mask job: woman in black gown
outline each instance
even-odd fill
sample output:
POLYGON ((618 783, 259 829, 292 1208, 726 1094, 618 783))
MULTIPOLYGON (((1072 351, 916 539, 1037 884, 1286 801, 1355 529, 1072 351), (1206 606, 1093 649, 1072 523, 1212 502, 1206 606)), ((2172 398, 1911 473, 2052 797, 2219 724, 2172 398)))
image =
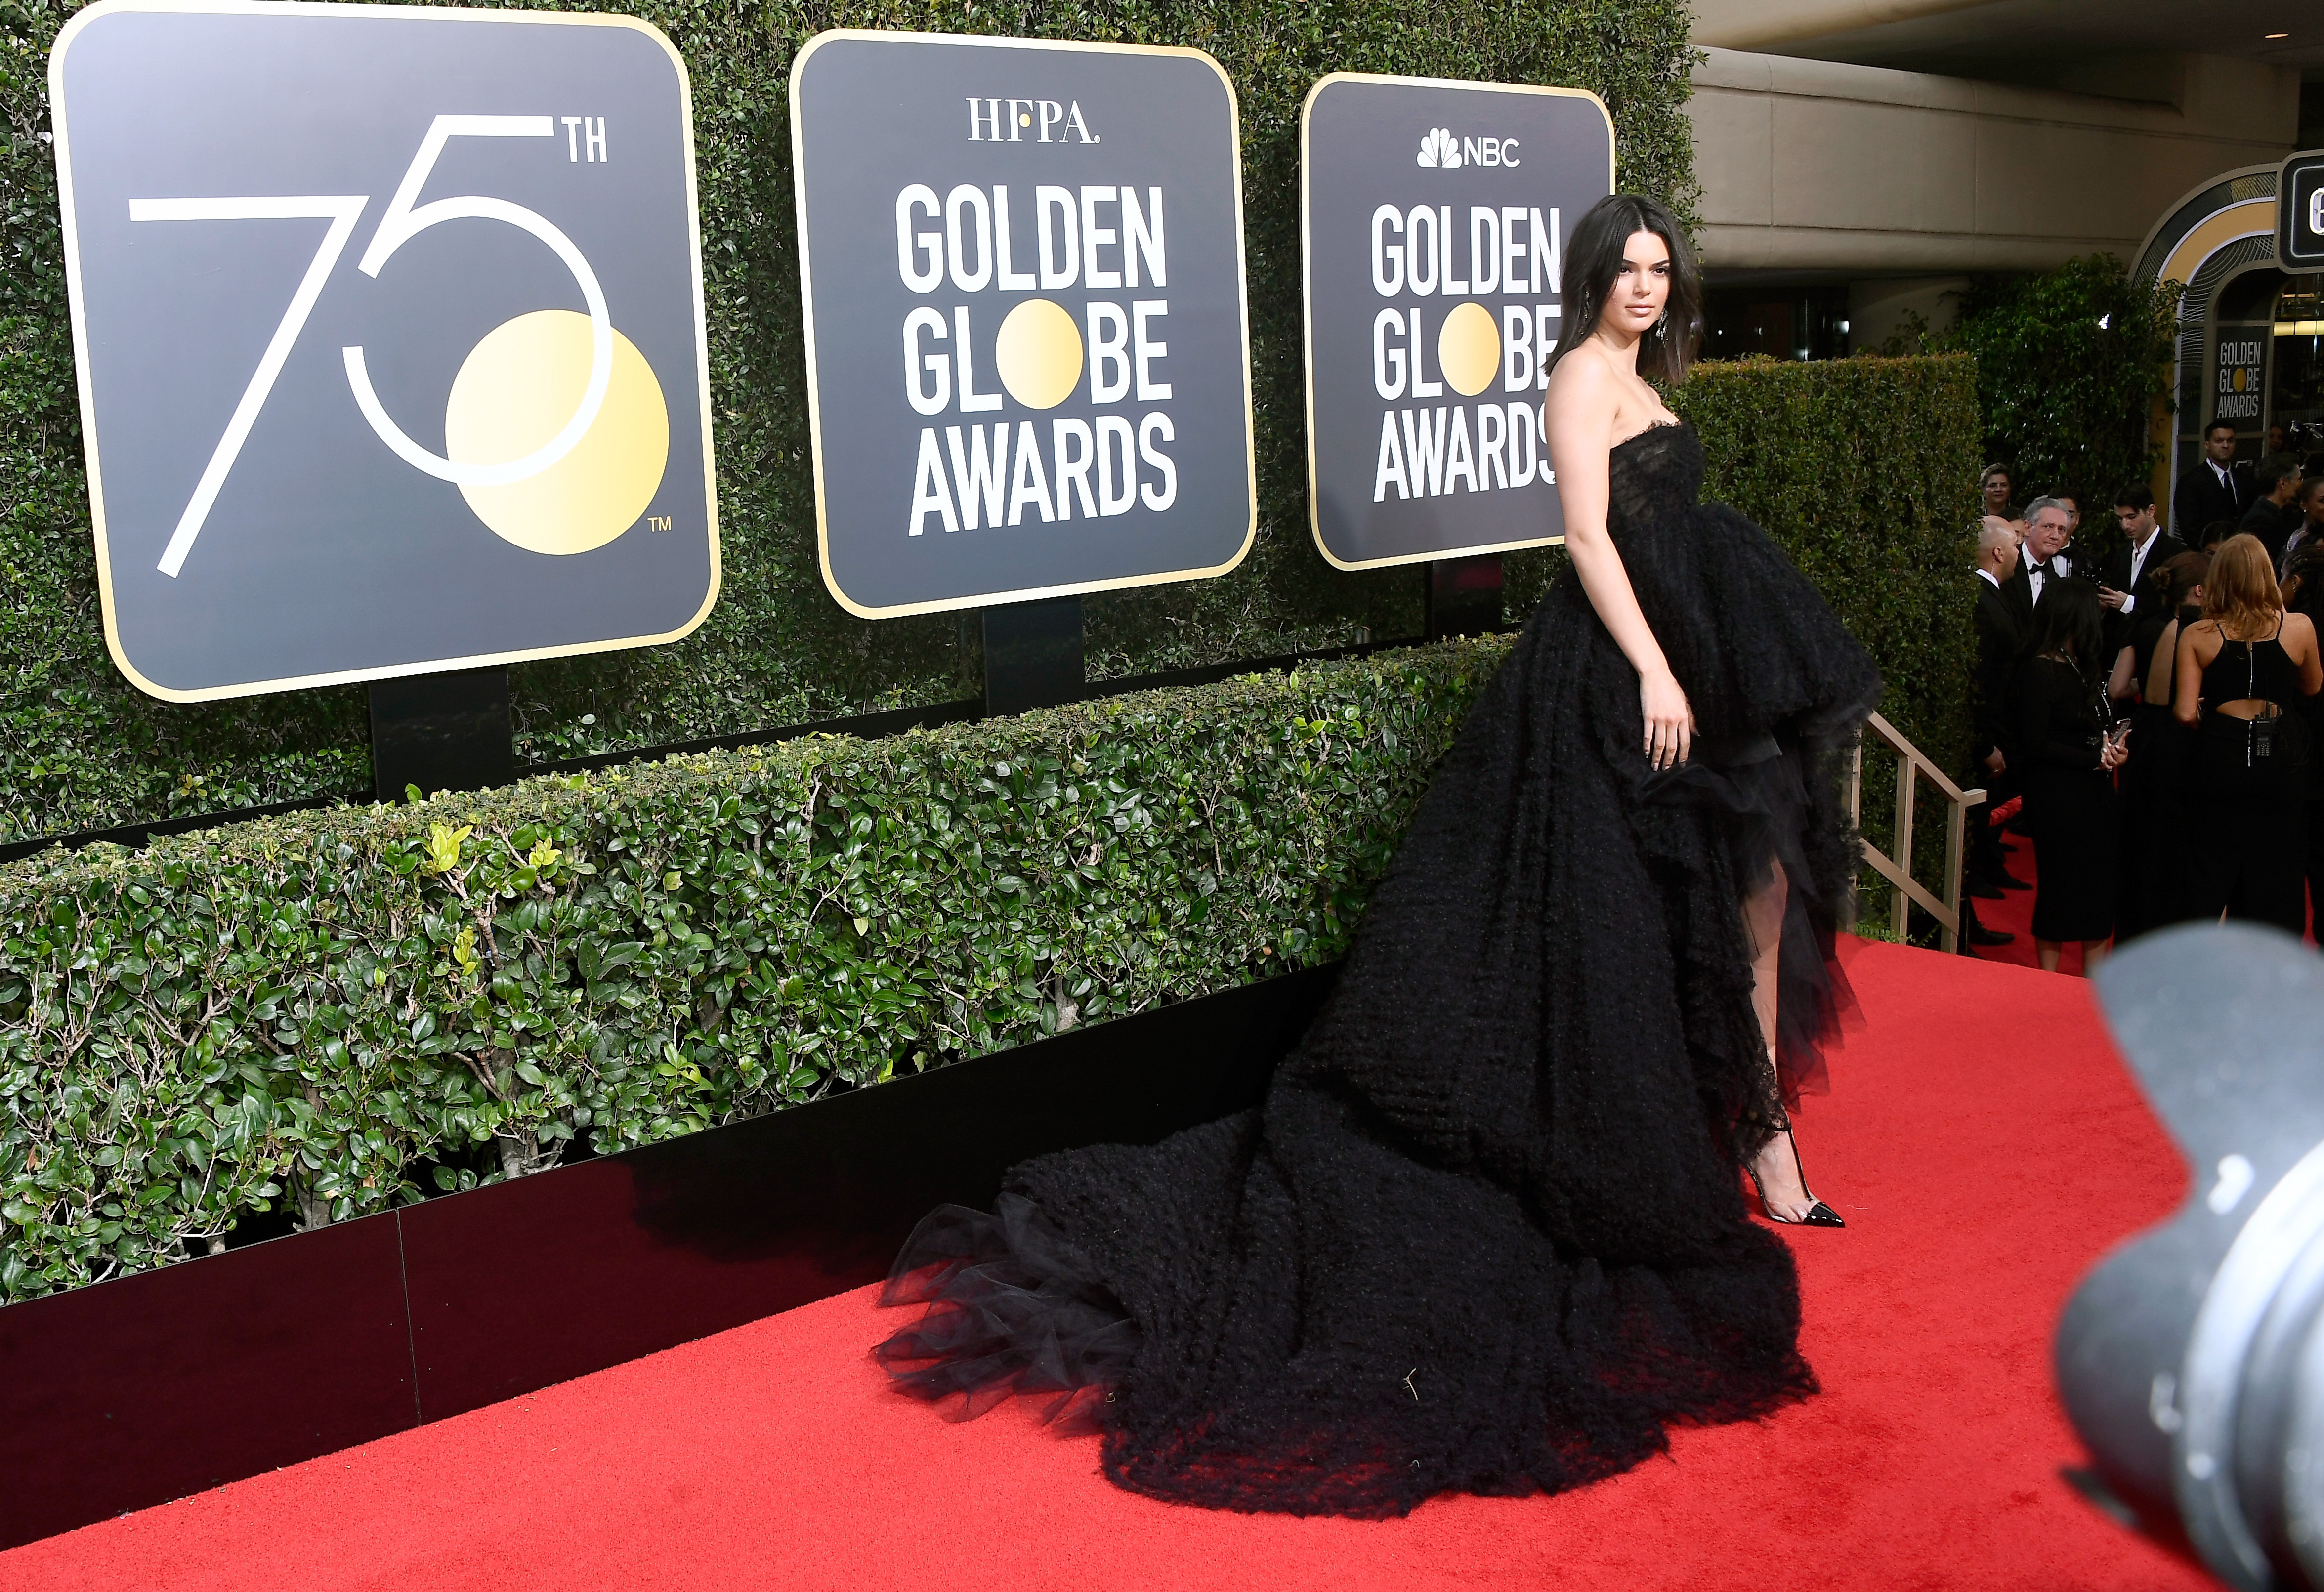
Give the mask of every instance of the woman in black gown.
POLYGON ((1565 327, 1546 415, 1572 560, 1477 703, 1367 910, 1332 998, 1275 1076, 1263 1107, 1145 1147, 1105 1146, 1040 1157, 1012 1169, 995 1215, 946 1207, 925 1220, 899 1259, 883 1300, 931 1307, 877 1350, 905 1390, 972 1414, 1010 1391, 1055 1391, 1052 1414, 1101 1429, 1104 1473, 1125 1488, 1210 1507, 1366 1516, 1399 1515, 1435 1492, 1557 1492, 1618 1472, 1665 1448, 1669 1423, 1752 1418, 1812 1392, 1790 1249, 1749 1218, 1737 1167, 1757 1171, 1771 1216, 1838 1222, 1801 1181, 1787 1120, 1846 996, 1830 947, 1851 897, 1857 854, 1840 800, 1840 764, 1879 688, 1874 666, 1766 533, 1728 509, 1696 502, 1702 452, 1639 375, 1681 376, 1702 324, 1692 248, 1653 201, 1616 195, 1582 220, 1567 251, 1565 327))
POLYGON ((2178 635, 2173 704, 2179 722, 2196 730, 2191 792, 2201 826, 2192 872, 2191 907, 2200 917, 2235 916, 2274 925, 2297 936, 2304 931, 2307 765, 2310 751, 2302 701, 2324 688, 2324 664, 2315 627, 2306 615, 2287 610, 2265 547, 2255 536, 2238 534, 2224 543, 2206 575, 2203 617, 2178 635))
POLYGON ((2120 860, 2115 770, 2129 755, 2123 737, 2108 734, 2099 714, 2106 698, 2101 612, 2095 586, 2085 581, 2052 579, 2043 593, 2012 683, 2016 754, 2037 874, 2032 928, 2042 971, 2057 971, 2064 941, 2081 942, 2085 973, 2095 971, 2114 933, 2120 860))
POLYGON ((2119 887, 2115 920, 2116 944, 2177 923, 2187 916, 2186 851, 2189 830, 2183 794, 2192 734, 2175 721, 2171 704, 2176 635, 2199 617, 2209 556, 2192 551, 2179 554, 2144 575, 2145 585, 2126 643, 2118 653, 2108 691, 2116 701, 2134 696, 2127 745, 2136 752, 2119 769, 2120 836, 2119 887))

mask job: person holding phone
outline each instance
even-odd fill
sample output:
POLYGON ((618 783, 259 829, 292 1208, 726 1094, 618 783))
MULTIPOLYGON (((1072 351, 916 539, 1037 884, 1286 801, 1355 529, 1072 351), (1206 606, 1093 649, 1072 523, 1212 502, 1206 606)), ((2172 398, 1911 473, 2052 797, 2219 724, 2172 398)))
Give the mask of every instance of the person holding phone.
POLYGON ((2152 490, 2141 482, 2116 492, 2114 511, 2125 543, 2107 556, 2098 572, 2098 601, 2106 611, 2106 639, 2111 652, 2129 644, 2131 630, 2142 616, 2141 605, 2153 606, 2153 600, 2141 583, 2144 575, 2190 549, 2184 540, 2161 527, 2152 490))
POLYGON ((2114 932, 2118 867, 2117 800, 2113 772, 2128 759, 2128 722, 2109 725, 2101 611, 2096 588, 2086 581, 2065 579, 2049 582, 2012 680, 2015 712, 2013 755, 2017 761, 2038 878, 2032 926, 2039 964, 2044 971, 2057 971, 2065 941, 2080 941, 2086 976, 2099 965, 2114 932))
POLYGON ((2144 573, 2142 599, 2127 640, 2117 655, 2109 695, 2134 702, 2129 717, 2140 756, 2120 772, 2122 858, 2116 934, 2117 943, 2183 920, 2187 916, 2188 807, 2185 790, 2193 732, 2176 722, 2171 708, 2177 633, 2199 619, 2209 558, 2203 553, 2181 552, 2144 573))

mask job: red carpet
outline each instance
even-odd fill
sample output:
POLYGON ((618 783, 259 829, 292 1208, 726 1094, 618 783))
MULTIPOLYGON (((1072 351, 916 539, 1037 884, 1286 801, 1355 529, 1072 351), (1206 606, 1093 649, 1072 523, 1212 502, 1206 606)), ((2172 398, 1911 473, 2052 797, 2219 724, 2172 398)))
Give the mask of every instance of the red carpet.
POLYGON ((1851 964, 1868 1024, 1833 1066, 1837 1091, 1802 1116, 1812 1181, 1852 1224, 1846 1232, 1796 1232, 1807 1310, 1804 1345, 1826 1391, 1763 1424, 1677 1433, 1672 1457, 1573 1495, 1526 1500, 1444 1499, 1392 1523, 1231 1516, 1161 1505, 1111 1489, 1096 1474, 1094 1439, 1057 1439, 1012 1407, 958 1427, 888 1393, 865 1348, 896 1321, 857 1292, 484 1411, 0 1555, 0 1588, 941 1587, 946 1592, 1114 1588, 2080 1588, 2149 1592, 2208 1585, 2196 1573, 2107 1523, 2058 1477, 2079 1453, 2049 1389, 2049 1332, 2079 1275, 2112 1242, 2166 1214, 2184 1192, 2181 1167, 2104 1037, 2084 982, 1910 949, 1871 944, 1851 964))

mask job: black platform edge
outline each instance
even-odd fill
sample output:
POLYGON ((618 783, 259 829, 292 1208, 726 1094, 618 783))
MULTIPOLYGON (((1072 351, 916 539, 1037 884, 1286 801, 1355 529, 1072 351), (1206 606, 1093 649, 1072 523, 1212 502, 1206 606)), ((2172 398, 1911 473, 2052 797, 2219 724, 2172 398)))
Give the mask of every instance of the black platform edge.
POLYGON ((918 1218, 946 1201, 989 1208, 1009 1167, 1028 1156, 1090 1143, 1143 1143, 1251 1107, 1337 979, 1335 963, 1096 1025, 953 1066, 569 1167, 0 1309, 0 1548, 11 1547, 459 1413, 878 1281, 918 1218))
MULTIPOLYGON (((515 778, 584 772, 710 751, 770 744, 815 734, 847 735, 869 741, 982 718, 982 702, 964 700, 813 722, 518 766, 515 778)), ((294 799, 266 805, 0 843, 0 865, 54 848, 73 851, 99 843, 141 849, 155 837, 216 828, 272 816, 346 805, 368 805, 374 799, 371 792, 349 792, 342 795, 294 799)), ((1087 682, 1079 700, 1094 700, 1142 691, 1212 684, 1243 674, 1289 671, 1303 664, 1343 659, 1427 644, 1424 638, 1407 638, 1087 682)))

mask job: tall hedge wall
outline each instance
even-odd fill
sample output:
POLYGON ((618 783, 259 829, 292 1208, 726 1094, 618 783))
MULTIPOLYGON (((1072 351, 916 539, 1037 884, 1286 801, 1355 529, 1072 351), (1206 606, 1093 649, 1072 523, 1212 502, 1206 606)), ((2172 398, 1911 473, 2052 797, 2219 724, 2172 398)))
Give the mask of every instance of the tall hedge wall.
POLYGON ((1336 956, 1470 700, 1507 648, 1493 638, 867 742, 825 736, 403 806, 333 808, 160 841, 141 853, 106 846, 0 867, 0 1302, 195 1255, 252 1215, 288 1206, 307 1227, 549 1164, 576 1136, 610 1152, 818 1096, 836 1081, 868 1082, 1336 956))
MULTIPOLYGON (((786 74, 798 46, 827 26, 884 27, 1194 45, 1217 57, 1236 83, 1241 107, 1262 519, 1253 555, 1231 577, 1092 600, 1087 608, 1094 672, 1116 676, 1418 631, 1418 578, 1408 571, 1359 576, 1333 573, 1313 550, 1305 503, 1296 212, 1297 109, 1314 78, 1335 68, 1587 87, 1606 99, 1617 123, 1619 181, 1687 207, 1692 190, 1684 0, 1458 0, 1417 6, 1397 0, 594 0, 660 26, 687 58, 694 84, 726 584, 705 629, 679 647, 516 668, 521 756, 538 759, 663 743, 972 694, 974 627, 951 616, 869 623, 849 617, 825 594, 816 568, 794 252, 786 74)), ((8 128, 0 170, 0 841, 367 786, 363 692, 346 688, 205 707, 170 706, 141 696, 111 668, 99 630, 44 98, 46 49, 70 7, 52 0, 0 0, 0 101, 8 128)))

